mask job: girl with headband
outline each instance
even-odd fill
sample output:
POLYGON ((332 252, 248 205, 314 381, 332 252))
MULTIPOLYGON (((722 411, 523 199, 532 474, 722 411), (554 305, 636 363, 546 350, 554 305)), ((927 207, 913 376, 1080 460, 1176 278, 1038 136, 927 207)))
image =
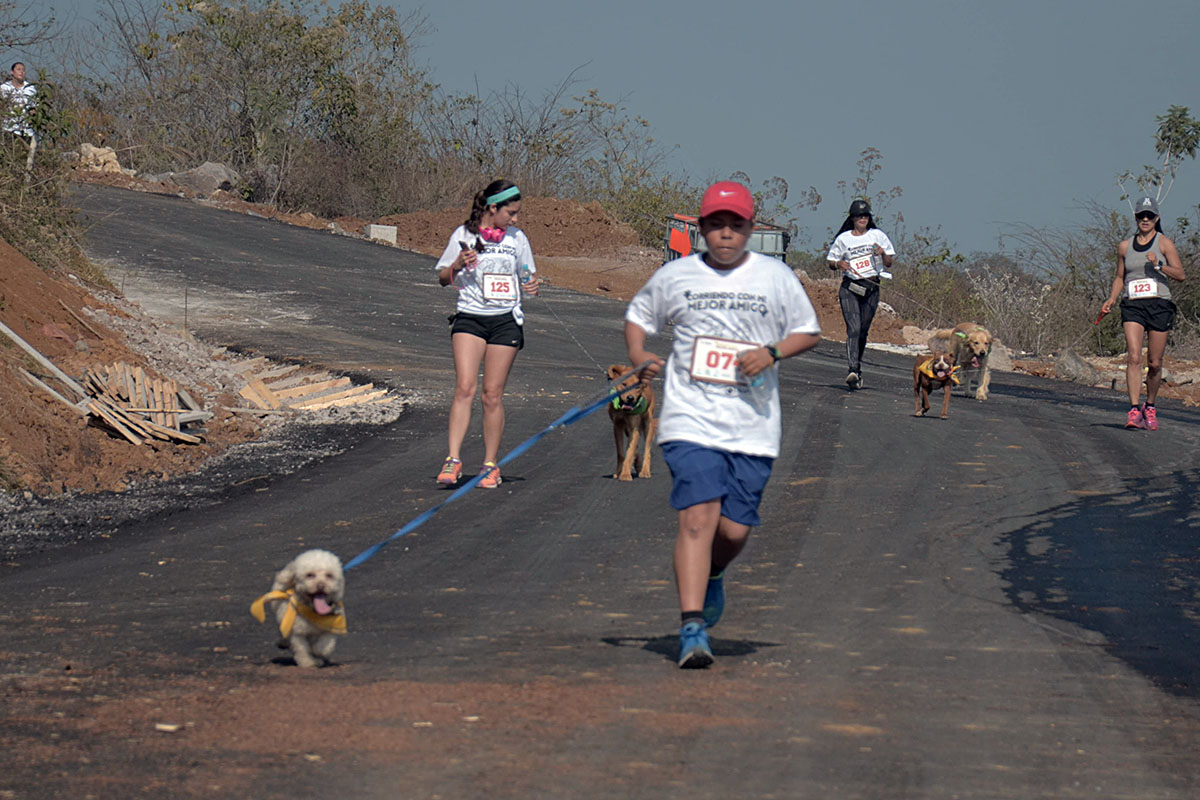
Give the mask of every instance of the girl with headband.
POLYGON ((524 346, 521 300, 522 292, 537 296, 540 285, 528 237, 515 225, 522 204, 519 188, 507 180, 495 180, 476 195, 468 219, 453 232, 435 267, 440 285, 453 285, 458 291, 456 313, 450 317, 452 347, 457 382, 449 416, 448 454, 436 479, 443 485, 452 486, 460 480, 462 468, 461 447, 469 425, 481 364, 483 368, 482 411, 484 458, 479 487, 496 488, 502 481, 496 462, 506 419, 501 397, 517 353, 524 346))

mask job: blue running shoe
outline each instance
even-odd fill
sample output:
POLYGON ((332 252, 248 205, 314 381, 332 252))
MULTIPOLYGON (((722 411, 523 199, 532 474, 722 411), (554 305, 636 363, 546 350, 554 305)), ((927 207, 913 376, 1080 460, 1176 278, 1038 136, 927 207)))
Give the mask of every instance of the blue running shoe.
POLYGON ((713 663, 713 657, 709 642, 709 638, 704 626, 701 622, 691 621, 682 626, 680 630, 680 653, 678 661, 679 667, 687 669, 704 668, 713 663))
POLYGON ((725 595, 723 587, 723 573, 709 577, 702 612, 706 627, 710 628, 716 625, 722 616, 725 603, 725 595))

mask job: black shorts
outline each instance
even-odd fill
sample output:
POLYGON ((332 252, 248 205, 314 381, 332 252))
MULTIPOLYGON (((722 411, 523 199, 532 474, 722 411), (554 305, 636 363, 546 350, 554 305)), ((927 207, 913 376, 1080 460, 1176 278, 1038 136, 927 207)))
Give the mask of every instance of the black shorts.
POLYGON ((524 343, 522 326, 517 324, 511 312, 495 315, 474 315, 460 312, 450 317, 451 334, 464 333, 484 339, 487 344, 515 347, 519 350, 523 348, 524 343))
POLYGON ((1120 302, 1121 318, 1122 324, 1129 322, 1137 323, 1147 330, 1152 331, 1164 332, 1172 330, 1176 311, 1176 305, 1169 299, 1155 298, 1133 300, 1126 298, 1120 302))

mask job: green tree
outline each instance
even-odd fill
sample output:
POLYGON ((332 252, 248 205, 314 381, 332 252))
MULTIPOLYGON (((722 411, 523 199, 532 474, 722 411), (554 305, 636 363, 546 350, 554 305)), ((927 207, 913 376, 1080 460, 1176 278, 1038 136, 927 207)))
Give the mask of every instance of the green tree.
POLYGON ((1132 180, 1142 194, 1153 194, 1157 202, 1161 204, 1169 194, 1180 166, 1185 158, 1195 159, 1200 142, 1200 122, 1191 117, 1187 107, 1173 105, 1168 108, 1167 113, 1156 117, 1157 127, 1154 138, 1155 152, 1162 161, 1160 165, 1146 165, 1136 174, 1128 170, 1119 174, 1117 180, 1122 192, 1121 198, 1133 205, 1125 184, 1132 180))
MULTIPOLYGON (((37 90, 26 112, 31 126, 37 134, 37 143, 18 136, 0 136, 0 236, 43 269, 70 272, 90 282, 107 284, 101 273, 93 269, 78 246, 78 228, 71 211, 64 206, 71 169, 59 147, 70 122, 57 103, 58 85, 47 78, 44 70, 38 68, 36 77, 28 76, 37 90)), ((53 41, 58 34, 52 17, 42 15, 31 7, 0 1, 0 44, 9 48, 25 47, 53 41)), ((0 490, 8 482, 0 463, 0 490)))
MULTIPOLYGON (((343 185, 325 165, 368 164, 360 177, 399 169, 391 159, 403 158, 414 173, 419 168, 408 156, 420 147, 413 118, 431 88, 411 59, 411 39, 424 31, 421 17, 401 15, 392 7, 351 0, 335 7, 319 0, 171 0, 159 8, 150 0, 107 0, 102 9, 108 51, 91 58, 81 71, 77 106, 96 105, 113 127, 109 143, 128 152, 132 164, 144 172, 188 168, 208 159, 224 163, 243 173, 253 199, 288 202, 315 188, 343 185), (296 176, 301 164, 309 170, 303 178, 296 176)), ((388 179, 366 191, 372 205, 387 205, 388 179)))

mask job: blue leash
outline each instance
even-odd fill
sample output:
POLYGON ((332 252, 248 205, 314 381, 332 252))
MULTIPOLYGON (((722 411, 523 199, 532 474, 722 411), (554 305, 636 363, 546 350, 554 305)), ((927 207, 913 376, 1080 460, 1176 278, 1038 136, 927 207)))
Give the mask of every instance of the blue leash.
MULTIPOLYGON (((611 380, 609 389, 583 407, 575 406, 545 428, 511 450, 498 463, 498 467, 507 464, 528 450, 546 434, 557 428, 571 425, 585 418, 613 400, 637 388, 638 384, 634 384, 622 390, 613 389, 613 384, 618 385, 633 373, 639 372, 652 362, 647 361, 628 372, 611 380)), ((422 513, 386 539, 368 548, 344 565, 344 570, 352 569, 373 557, 388 544, 418 528, 445 506, 458 499, 476 486, 483 477, 482 473, 472 478, 452 493, 448 498, 422 513)))

